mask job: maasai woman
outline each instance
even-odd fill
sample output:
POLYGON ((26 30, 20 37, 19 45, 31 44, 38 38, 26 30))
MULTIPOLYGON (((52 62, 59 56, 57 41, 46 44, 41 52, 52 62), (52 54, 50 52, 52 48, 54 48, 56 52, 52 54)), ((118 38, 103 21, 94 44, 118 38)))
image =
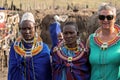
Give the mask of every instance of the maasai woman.
POLYGON ((54 47, 52 55, 53 62, 52 60, 53 77, 53 80, 89 80, 90 76, 90 70, 89 66, 88 57, 87 50, 86 50, 84 45, 80 40, 78 37, 79 33, 78 32, 78 27, 76 23, 72 22, 68 22, 61 28, 63 28, 63 32, 62 30, 63 36, 63 40, 58 43, 56 47, 54 47))
POLYGON ((35 21, 32 13, 28 12, 24 13, 26 14, 23 14, 20 24, 20 30, 21 36, 16 39, 15 43, 11 46, 9 60, 8 80, 51 80, 51 73, 50 56, 50 51, 48 47, 45 43, 43 43, 41 38, 37 36, 35 36, 36 29, 35 26, 35 21))

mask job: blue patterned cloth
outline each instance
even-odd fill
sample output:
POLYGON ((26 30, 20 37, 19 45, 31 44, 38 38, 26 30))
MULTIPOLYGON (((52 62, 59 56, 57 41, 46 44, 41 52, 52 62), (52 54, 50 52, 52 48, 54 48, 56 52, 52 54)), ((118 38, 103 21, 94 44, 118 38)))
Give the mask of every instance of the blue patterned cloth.
MULTIPOLYGON (((53 58, 52 64, 53 76, 53 80, 90 80, 90 65, 88 59, 89 55, 85 52, 81 58, 77 60, 70 63, 64 60, 57 55, 57 53, 52 53, 52 60, 53 58), (69 64, 70 64, 70 66, 66 65, 69 64)), ((76 54, 74 52, 67 49, 63 46, 62 48, 61 46, 61 51, 60 51, 62 55, 65 55, 69 57, 75 57, 76 54)))
POLYGON ((15 52, 14 45, 11 46, 9 60, 8 76, 8 80, 52 80, 51 64, 50 63, 50 51, 48 47, 45 43, 43 43, 43 47, 42 51, 32 57, 28 58, 25 58, 15 52))

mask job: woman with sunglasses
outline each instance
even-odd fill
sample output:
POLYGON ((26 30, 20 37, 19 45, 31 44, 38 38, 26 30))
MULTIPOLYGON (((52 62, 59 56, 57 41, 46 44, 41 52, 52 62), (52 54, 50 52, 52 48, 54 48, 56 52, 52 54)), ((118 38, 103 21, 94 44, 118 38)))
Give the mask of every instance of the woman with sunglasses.
POLYGON ((115 7, 112 6, 112 5, 105 3, 101 5, 98 10, 98 19, 100 20, 98 20, 100 24, 100 27, 94 32, 96 33, 91 34, 89 37, 88 42, 87 40, 87 45, 90 50, 90 54, 89 58, 91 66, 91 80, 118 80, 119 77, 118 77, 120 61, 120 25, 119 27, 116 23, 115 25, 116 17, 116 11, 115 7))

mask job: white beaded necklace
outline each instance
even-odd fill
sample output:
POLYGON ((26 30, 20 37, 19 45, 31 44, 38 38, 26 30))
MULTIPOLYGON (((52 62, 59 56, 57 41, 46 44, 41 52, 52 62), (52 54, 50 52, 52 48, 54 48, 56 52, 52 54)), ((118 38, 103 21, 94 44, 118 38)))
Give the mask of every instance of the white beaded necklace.
POLYGON ((29 41, 28 41, 23 38, 21 39, 26 43, 33 43, 34 41, 34 39, 29 41))

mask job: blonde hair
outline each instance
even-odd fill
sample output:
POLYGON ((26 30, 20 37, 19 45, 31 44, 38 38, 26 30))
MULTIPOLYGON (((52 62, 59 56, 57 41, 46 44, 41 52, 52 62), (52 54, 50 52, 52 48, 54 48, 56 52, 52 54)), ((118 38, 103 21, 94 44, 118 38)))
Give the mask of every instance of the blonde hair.
POLYGON ((98 15, 100 12, 100 11, 104 10, 108 10, 112 11, 115 16, 116 14, 116 8, 109 3, 103 3, 99 6, 98 11, 98 15))

